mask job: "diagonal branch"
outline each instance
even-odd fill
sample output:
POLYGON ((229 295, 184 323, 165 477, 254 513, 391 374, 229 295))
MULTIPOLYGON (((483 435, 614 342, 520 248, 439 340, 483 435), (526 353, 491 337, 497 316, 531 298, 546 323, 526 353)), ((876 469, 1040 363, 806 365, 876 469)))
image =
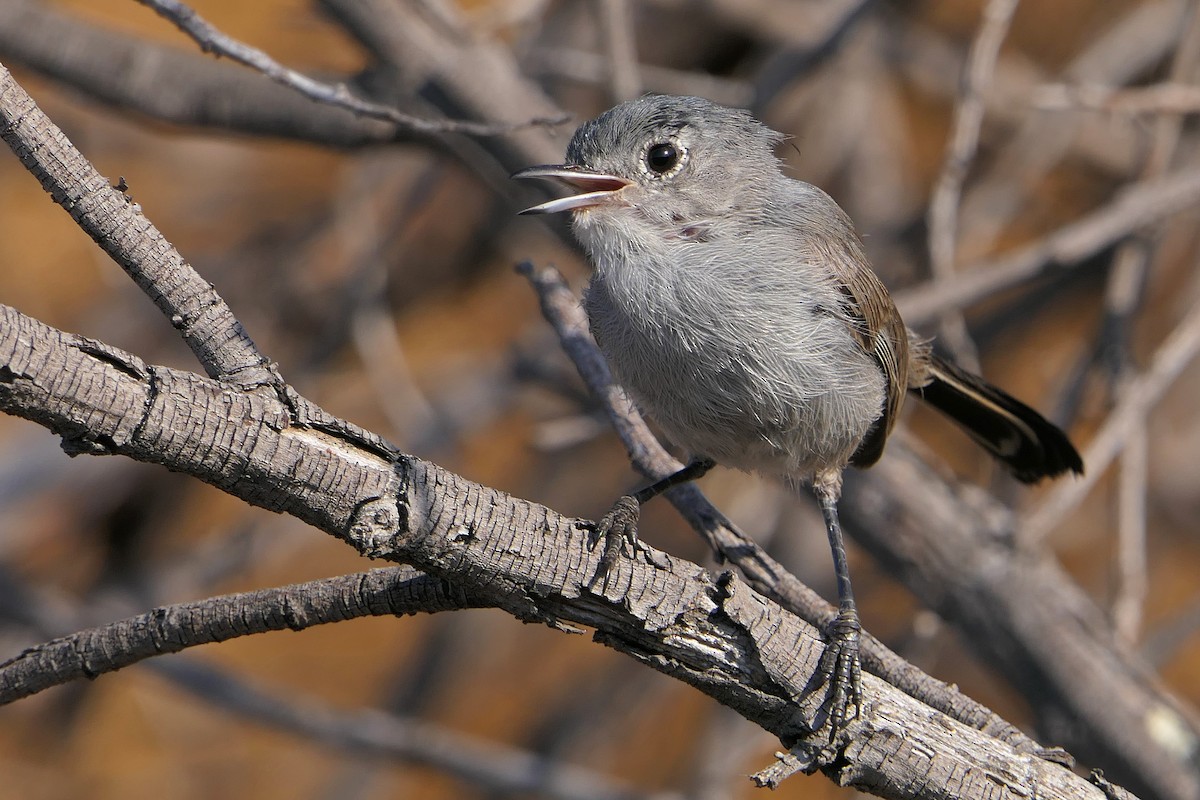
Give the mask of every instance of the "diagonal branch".
MULTIPOLYGON (((551 268, 537 268, 527 262, 518 266, 538 294, 542 310, 594 397, 600 402, 628 451, 634 467, 652 481, 677 472, 683 465, 668 454, 651 432, 633 403, 615 382, 591 335, 581 307, 558 271, 551 268)), ((821 631, 836 617, 836 609, 788 571, 714 507, 695 484, 688 483, 671 490, 665 494, 684 518, 707 539, 719 558, 726 558, 738 567, 751 585, 821 631)), ((864 631, 861 648, 864 669, 953 718, 1003 740, 1019 750, 1056 756, 988 709, 957 691, 954 687, 934 679, 900 657, 872 635, 864 631)))
POLYGON ((226 303, 143 214, 141 208, 97 171, 13 78, 10 72, 0 63, 0 136, 58 204, 68 211, 79 226, 118 263, 169 320, 211 376, 248 388, 282 383, 274 366, 261 353, 226 303))
MULTIPOLYGON (((422 574, 410 567, 389 567, 296 585, 236 594, 156 609, 149 613, 41 644, 0 665, 0 705, 69 680, 89 679, 153 656, 266 631, 294 630, 366 616, 405 615, 480 606, 446 582, 422 574)), ((531 793, 556 800, 678 800, 677 794, 647 794, 623 787, 602 775, 545 756, 481 739, 414 718, 376 711, 347 712, 296 698, 275 695, 194 660, 154 660, 150 669, 202 700, 209 709, 216 708, 338 749, 357 758, 380 758, 432 767, 452 776, 494 790, 531 793)))
POLYGON ((384 120, 420 133, 460 133, 478 136, 491 136, 509 133, 526 127, 555 125, 564 122, 564 117, 537 118, 523 123, 483 123, 461 120, 430 120, 405 113, 396 108, 367 101, 353 95, 345 84, 330 84, 315 80, 283 66, 262 51, 230 37, 205 20, 186 4, 177 0, 138 0, 175 24, 182 31, 194 39, 203 51, 222 55, 259 71, 272 80, 290 88, 311 100, 328 104, 368 117, 384 120))
POLYGON ((0 704, 6 704, 62 683, 83 678, 91 679, 155 656, 268 631, 295 630, 366 616, 403 615, 473 607, 483 605, 445 583, 408 567, 396 567, 276 588, 215 597, 196 602, 158 608, 141 615, 48 641, 0 664, 0 704))
POLYGON ((1051 269, 1073 267, 1140 229, 1200 203, 1200 169, 1193 168, 1163 177, 1133 184, 1122 191, 1108 204, 1013 252, 969 266, 947 281, 914 287, 896 294, 896 302, 906 321, 915 328, 923 325, 950 309, 963 307, 1043 275, 1051 269))

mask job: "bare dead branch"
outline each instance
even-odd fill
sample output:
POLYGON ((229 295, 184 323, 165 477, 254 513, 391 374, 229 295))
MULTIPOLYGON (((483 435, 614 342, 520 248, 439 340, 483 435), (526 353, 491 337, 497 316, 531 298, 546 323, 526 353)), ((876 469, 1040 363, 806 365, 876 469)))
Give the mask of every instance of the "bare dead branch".
MULTIPOLYGON (((969 52, 962 90, 957 105, 941 170, 935 184, 927 215, 930 268, 935 282, 944 282, 955 273, 956 240, 958 235, 958 212, 964 180, 976 154, 985 110, 983 97, 992 81, 1000 46, 1008 30, 1019 0, 990 0, 985 7, 983 18, 969 52)), ((973 371, 980 372, 978 354, 967 330, 965 320, 959 310, 952 309, 942 316, 939 326, 939 340, 948 347, 958 361, 973 371)))
POLYGON ((1034 93, 1031 99, 1033 106, 1042 110, 1065 111, 1076 111, 1080 110, 1129 115, 1162 114, 1180 115, 1200 113, 1200 87, 1191 84, 1162 83, 1151 86, 1127 88, 1085 84, 1049 84, 1039 87, 1034 93))
POLYGON ((1105 614, 1043 549, 1012 547, 1021 531, 1017 517, 977 488, 950 484, 935 479, 912 451, 889 442, 889 450, 878 464, 863 473, 848 473, 845 489, 847 530, 926 605, 957 629, 983 661, 1002 671, 1028 698, 1041 735, 1066 747, 1085 763, 1106 765, 1108 773, 1132 776, 1125 783, 1147 796, 1184 797, 1200 788, 1196 775, 1177 747, 1178 741, 1197 741, 1197 727, 1178 699, 1160 685, 1149 666, 1118 645, 1105 614), (1146 734, 1146 709, 1154 709, 1172 735, 1155 736, 1146 734))
POLYGON ((408 114, 396 108, 364 100, 353 95, 345 83, 331 84, 315 80, 282 65, 260 50, 230 37, 202 18, 190 7, 179 0, 137 0, 172 22, 183 32, 194 39, 204 52, 224 56, 257 70, 272 80, 290 88, 312 100, 343 108, 357 114, 383 120, 423 133, 459 133, 477 136, 495 136, 534 126, 560 125, 566 117, 540 117, 520 123, 482 123, 465 120, 431 120, 408 114))
MULTIPOLYGON (((90 679, 154 656, 267 631, 297 630, 367 616, 404 615, 462 609, 479 605, 444 581, 421 574, 410 567, 390 567, 295 585, 213 598, 156 609, 148 613, 38 645, 0 665, 0 705, 70 680, 90 679)), ((602 775, 549 758, 497 744, 415 719, 375 711, 343 712, 289 695, 286 700, 240 681, 219 670, 186 659, 150 662, 149 668, 213 707, 334 747, 356 757, 381 758, 432 767, 454 777, 490 788, 571 800, 600 797, 615 800, 677 800, 674 794, 649 795, 621 787, 602 775)))
MULTIPOLYGON (((1169 769, 1171 745, 1160 741, 1158 753, 1149 756, 1145 737, 1130 734, 1146 707, 1174 709, 1178 703, 1148 678, 1146 667, 1117 650, 1102 614, 1045 553, 1017 559, 1010 546, 1016 534, 1014 515, 978 491, 943 482, 904 445, 901 436, 889 441, 888 457, 867 472, 848 472, 845 489, 847 530, 928 605, 959 628, 992 663, 1005 664, 1006 675, 1036 700, 1036 710, 1056 738, 1103 764, 1119 761, 1168 796, 1185 798, 1195 784, 1188 766, 1178 761, 1169 769)), ((521 267, 538 291, 544 312, 589 387, 609 413, 636 466, 650 477, 671 472, 677 462, 656 463, 662 451, 611 376, 587 330, 582 308, 554 270, 521 267)), ((807 619, 823 601, 807 601, 811 591, 799 584, 793 595, 793 578, 722 518, 694 486, 684 485, 668 495, 680 513, 743 570, 754 587, 807 619)), ((954 718, 989 729, 998 718, 985 708, 939 683, 908 685, 903 668, 908 664, 864 633, 863 666, 954 718)), ((992 734, 1038 753, 1038 745, 1003 725, 992 734)), ((763 780, 790 769, 788 759, 763 780)), ((1069 757, 1064 752, 1041 751, 1045 758, 1069 757)), ((1185 729, 1191 724, 1171 710, 1172 717, 1185 729)), ((830 617, 820 616, 815 624, 822 626, 830 617)))
MULTIPOLYGON (((588 330, 587 322, 576 298, 557 271, 524 263, 518 267, 537 291, 544 315, 554 328, 566 353, 571 359, 595 398, 600 402, 629 453, 633 466, 651 480, 671 474, 682 467, 657 441, 625 393, 614 383, 611 373, 588 330)), ((775 561, 760 546, 725 518, 693 483, 671 489, 666 496, 689 523, 712 545, 719 555, 737 565, 752 586, 822 631, 837 615, 834 608, 775 561)), ((901 658, 870 634, 864 631, 862 645, 863 668, 953 718, 998 737, 1021 751, 1045 753, 1049 752, 983 706, 959 693, 954 687, 935 680, 901 658)))
POLYGON ((1073 481, 1060 483, 1027 518, 1022 526, 1022 538, 1031 545, 1047 537, 1070 509, 1083 500, 1120 452, 1128 437, 1139 429, 1149 412, 1178 377, 1180 373, 1200 352, 1200 306, 1191 309, 1158 348, 1149 366, 1137 379, 1129 384, 1129 389, 1086 448, 1083 457, 1089 469, 1085 475, 1073 481))
POLYGON ((248 387, 275 385, 282 383, 273 365, 262 355, 227 305, 208 281, 204 281, 142 213, 141 208, 96 171, 12 77, 8 70, 0 63, 0 136, 58 204, 68 211, 79 226, 113 258, 157 306, 183 338, 210 376, 248 387))
POLYGON ((827 752, 820 693, 810 690, 824 645, 817 632, 728 573, 714 582, 701 567, 660 553, 647 560, 620 559, 602 587, 588 587, 600 561, 575 521, 545 508, 465 480, 430 463, 387 450, 379 441, 350 435, 353 428, 292 397, 291 406, 305 410, 298 418, 274 396, 244 392, 199 376, 141 363, 135 356, 109 348, 98 356, 94 342, 62 333, 0 305, 0 361, 9 379, 0 384, 0 410, 35 420, 70 441, 85 440, 95 445, 88 451, 123 455, 191 474, 253 504, 291 514, 345 540, 366 556, 406 562, 522 619, 570 630, 573 623, 594 627, 598 640, 723 702, 809 756, 808 769, 824 768, 834 779, 890 797, 934 799, 968 796, 988 782, 985 774, 1010 775, 1023 785, 1064 797, 1098 798, 1097 790, 1062 767, 1016 750, 988 735, 944 717, 931 725, 928 707, 871 675, 864 678, 868 709, 846 729, 850 746, 827 752), (936 782, 924 753, 939 753, 936 782))
POLYGON ((895 300, 906 322, 914 327, 927 324, 948 309, 965 307, 993 294, 1019 285, 1055 267, 1069 268, 1140 229, 1181 211, 1200 201, 1200 169, 1194 168, 1154 180, 1136 183, 1118 193, 1110 203, 1013 252, 966 267, 953 278, 940 284, 924 285, 896 293, 895 300))
POLYGON ((268 631, 295 630, 366 616, 403 615, 482 606, 442 581, 422 574, 409 567, 394 567, 277 588, 207 598, 200 601, 158 608, 141 615, 48 641, 0 664, 0 704, 6 704, 63 683, 84 678, 92 679, 155 656, 268 631))

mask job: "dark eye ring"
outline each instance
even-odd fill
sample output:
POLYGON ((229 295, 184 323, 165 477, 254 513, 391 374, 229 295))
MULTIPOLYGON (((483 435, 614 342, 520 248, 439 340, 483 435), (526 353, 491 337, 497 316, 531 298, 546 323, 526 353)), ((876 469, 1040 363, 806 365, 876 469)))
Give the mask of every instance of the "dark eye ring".
POLYGON ((676 145, 668 142, 652 145, 648 151, 645 159, 647 167, 653 172, 659 174, 666 173, 678 165, 680 158, 680 152, 676 145))

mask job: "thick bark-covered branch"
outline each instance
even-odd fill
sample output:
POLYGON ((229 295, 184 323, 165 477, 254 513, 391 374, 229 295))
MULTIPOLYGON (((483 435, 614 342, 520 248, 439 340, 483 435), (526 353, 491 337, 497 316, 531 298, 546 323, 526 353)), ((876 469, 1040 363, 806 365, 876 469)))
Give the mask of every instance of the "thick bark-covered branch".
POLYGON ((1155 678, 1151 669, 1118 642, 1102 612, 1046 552, 1014 548, 1016 522, 1013 513, 983 492, 930 478, 930 471, 908 450, 890 445, 889 456, 868 472, 846 476, 844 514, 850 533, 929 607, 957 628, 987 663, 1002 673, 1028 700, 1043 737, 1065 746, 1087 763, 1104 767, 1110 776, 1119 775, 1132 790, 1154 797, 1195 798, 1200 785, 1182 743, 1197 736, 1179 701, 1155 678))
POLYGON ((1099 791, 1062 767, 1029 755, 938 713, 876 678, 867 677, 865 710, 832 749, 821 732, 823 692, 811 687, 823 645, 819 633, 728 573, 715 581, 699 566, 661 554, 650 560, 620 560, 602 586, 587 588, 600 559, 575 520, 466 480, 429 463, 397 453, 306 404, 239 390, 206 378, 144 363, 133 356, 51 328, 5 306, 0 311, 0 410, 36 420, 64 438, 71 451, 123 455, 186 472, 260 507, 289 513, 347 541, 364 555, 409 563, 523 619, 569 629, 578 623, 595 628, 596 638, 662 672, 692 684, 783 739, 837 781, 892 798, 983 796, 985 792, 1037 793, 1065 797, 1099 797, 1099 791))
MULTIPOLYGON (((298 630, 366 616, 404 615, 462 609, 481 605, 448 582, 422 574, 409 566, 382 568, 305 583, 217 597, 167 607, 60 638, 29 649, 0 666, 0 705, 70 680, 90 679, 154 656, 267 631, 298 630)), ((431 767, 443 773, 492 790, 531 794, 556 800, 681 800, 676 793, 642 793, 586 768, 563 763, 560 759, 493 742, 402 714, 388 713, 377 709, 347 710, 295 697, 294 693, 254 686, 225 671, 187 658, 153 660, 149 669, 201 700, 207 709, 221 708, 252 724, 270 726, 362 759, 376 758, 431 767)), ((29 615, 36 628, 43 628, 42 614, 35 608, 29 615)))

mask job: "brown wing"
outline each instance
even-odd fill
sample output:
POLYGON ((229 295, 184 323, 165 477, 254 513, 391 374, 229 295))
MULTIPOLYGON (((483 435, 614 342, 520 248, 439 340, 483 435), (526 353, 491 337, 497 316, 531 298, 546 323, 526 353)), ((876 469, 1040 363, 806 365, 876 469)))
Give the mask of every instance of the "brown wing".
POLYGON ((899 415, 908 385, 909 355, 909 334, 885 286, 869 265, 856 236, 842 238, 845 244, 841 252, 830 253, 829 263, 833 265, 846 301, 845 310, 854 323, 853 332, 859 343, 878 362, 886 381, 885 404, 881 415, 851 458, 851 464, 861 468, 870 466, 878 460, 899 415))

